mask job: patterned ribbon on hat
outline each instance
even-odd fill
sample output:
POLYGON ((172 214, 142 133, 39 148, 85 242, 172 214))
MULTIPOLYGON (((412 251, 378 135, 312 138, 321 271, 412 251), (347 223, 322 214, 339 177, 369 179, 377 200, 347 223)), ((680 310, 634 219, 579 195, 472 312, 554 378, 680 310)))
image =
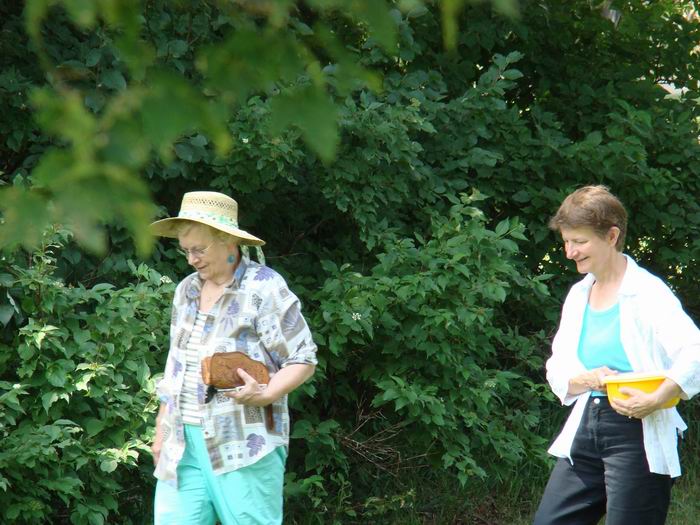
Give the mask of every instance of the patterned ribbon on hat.
MULTIPOLYGON (((265 259, 263 251, 260 246, 255 246, 257 260, 261 265, 265 265, 265 259)), ((245 245, 238 246, 245 257, 250 258, 250 254, 249 247, 245 245)))
POLYGON ((200 211, 185 210, 181 210, 178 214, 178 218, 191 219, 205 219, 212 220, 233 228, 240 229, 236 221, 230 218, 220 214, 200 212, 200 211))

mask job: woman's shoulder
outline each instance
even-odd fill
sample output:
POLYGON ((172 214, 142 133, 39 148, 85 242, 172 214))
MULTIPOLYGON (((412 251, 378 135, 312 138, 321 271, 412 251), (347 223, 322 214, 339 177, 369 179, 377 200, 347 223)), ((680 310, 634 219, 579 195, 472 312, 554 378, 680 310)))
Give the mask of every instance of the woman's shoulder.
POLYGON ((175 297, 178 297, 185 293, 188 288, 192 285, 194 280, 197 276, 197 272, 193 272, 181 280, 176 287, 175 293, 175 297))
POLYGON ((270 267, 254 261, 249 261, 244 278, 247 285, 253 288, 263 288, 270 285, 278 286, 282 284, 286 285, 286 281, 280 274, 270 267))
POLYGON ((639 265, 631 259, 629 259, 631 267, 630 279, 623 283, 622 295, 631 296, 640 302, 649 304, 657 308, 665 304, 678 302, 678 300, 675 294, 667 283, 660 277, 639 265))
POLYGON ((631 274, 632 280, 631 278, 630 284, 636 293, 672 293, 666 282, 661 278, 638 264, 632 259, 628 257, 628 264, 630 264, 631 274))

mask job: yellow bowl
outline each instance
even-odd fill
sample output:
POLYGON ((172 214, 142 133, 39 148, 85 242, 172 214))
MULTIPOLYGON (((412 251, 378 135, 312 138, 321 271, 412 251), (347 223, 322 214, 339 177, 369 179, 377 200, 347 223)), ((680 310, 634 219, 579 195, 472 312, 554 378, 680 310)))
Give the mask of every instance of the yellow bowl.
MULTIPOLYGON (((604 377, 603 381, 607 386, 607 394, 609 398, 616 399, 626 399, 630 396, 620 393, 619 388, 624 387, 634 388, 647 393, 653 392, 663 383, 666 378, 664 375, 657 373, 633 373, 623 373, 604 377)), ((674 397, 665 403, 661 408, 670 408, 678 404, 680 397, 674 397)))

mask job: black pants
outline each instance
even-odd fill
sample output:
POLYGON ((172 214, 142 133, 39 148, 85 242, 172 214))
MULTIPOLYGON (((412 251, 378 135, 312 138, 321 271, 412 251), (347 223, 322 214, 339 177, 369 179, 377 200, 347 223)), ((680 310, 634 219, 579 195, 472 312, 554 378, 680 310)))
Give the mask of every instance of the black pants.
POLYGON ((611 408, 606 397, 590 397, 571 449, 573 465, 566 459, 559 459, 553 470, 534 519, 534 525, 596 525, 602 516, 606 515, 606 525, 661 525, 665 523, 670 497, 672 482, 670 476, 650 473, 644 450, 642 424, 641 420, 628 418, 617 413, 611 408))

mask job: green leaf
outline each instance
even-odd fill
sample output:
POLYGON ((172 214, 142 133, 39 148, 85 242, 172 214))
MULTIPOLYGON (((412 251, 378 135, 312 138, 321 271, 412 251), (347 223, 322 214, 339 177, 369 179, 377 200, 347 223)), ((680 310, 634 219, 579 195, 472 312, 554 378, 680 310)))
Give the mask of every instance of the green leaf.
POLYGON ((27 31, 30 36, 35 42, 40 39, 41 23, 49 8, 54 2, 53 0, 28 0, 26 3, 25 19, 26 23, 27 31))
POLYGON ((201 135, 202 134, 198 134, 190 138, 190 142, 193 146, 201 148, 204 148, 208 143, 208 141, 205 136, 201 135))
POLYGON ((5 512, 6 517, 12 520, 16 519, 19 515, 22 510, 23 510, 22 506, 15 504, 14 504, 9 505, 9 506, 5 512))
POLYGON ((109 473, 115 471, 118 465, 118 463, 116 460, 112 459, 107 459, 109 460, 103 460, 100 464, 100 469, 105 472, 109 473))
POLYGON ((335 106, 325 92, 318 87, 310 87, 287 92, 274 98, 271 105, 271 129, 273 133, 280 133, 285 127, 294 126, 299 128, 306 143, 312 149, 325 161, 333 160, 339 140, 336 118, 337 111, 335 106))
POLYGON ((71 17, 76 24, 84 28, 88 28, 93 26, 96 20, 98 5, 94 0, 62 0, 62 1, 71 17))
POLYGON ((112 290, 116 287, 113 284, 109 283, 98 283, 91 288, 91 291, 98 293, 102 293, 111 290, 112 290))
POLYGON ((527 190, 520 190, 518 191, 512 195, 512 199, 518 203, 522 203, 529 202, 532 198, 530 194, 527 190))
POLYGON ((496 235, 500 237, 501 236, 505 235, 510 227, 510 223, 508 219, 505 219, 497 224, 495 231, 496 235))
POLYGON ((89 67, 93 67, 99 63, 102 57, 102 49, 91 49, 86 56, 85 65, 89 67))
POLYGON ((85 97, 85 104, 93 113, 97 113, 104 107, 107 100, 105 96, 99 91, 94 90, 87 93, 85 97))
POLYGON ((505 79, 510 80, 516 80, 521 78, 524 76, 523 73, 516 69, 508 69, 503 72, 502 75, 505 79))
POLYGON ((128 67, 131 75, 131 78, 139 82, 144 80, 148 67, 152 65, 156 56, 155 50, 151 44, 138 38, 134 35, 127 34, 123 34, 116 38, 114 42, 119 52, 120 56, 128 67))
POLYGON ((291 81, 305 73, 305 68, 308 64, 301 58, 309 54, 301 47, 293 35, 280 31, 262 31, 242 28, 237 30, 223 43, 206 47, 197 57, 197 67, 206 76, 207 84, 219 91, 227 99, 233 99, 239 102, 246 100, 255 90, 269 89, 274 82, 291 81))
POLYGON ((90 418, 85 421, 84 426, 88 436, 92 437, 96 435, 103 430, 106 424, 104 420, 99 419, 95 418, 90 418))
POLYGON ((3 327, 7 326, 7 325, 12 318, 15 312, 14 308, 9 305, 0 305, 0 323, 2 323, 3 327))
POLYGON ((24 361, 28 361, 30 359, 34 356, 36 352, 33 346, 28 344, 21 344, 18 349, 18 354, 20 358, 24 361))
POLYGON ((125 79, 122 73, 118 70, 114 69, 110 69, 103 72, 100 78, 101 84, 110 89, 120 91, 126 89, 127 84, 125 79))
POLYGON ((466 0, 444 0, 440 2, 443 42, 443 44, 446 49, 451 50, 455 48, 456 46, 458 30, 458 21, 459 15, 466 0))
POLYGON ((170 55, 176 58, 180 57, 186 54, 189 48, 189 46, 186 41, 178 39, 179 40, 173 40, 168 43, 168 51, 170 55))
POLYGON ((396 53, 397 33, 397 25, 390 13, 387 3, 383 0, 357 0, 350 3, 350 7, 358 18, 365 21, 368 25, 370 30, 370 36, 376 40, 387 51, 391 53, 396 53))
POLYGON ((77 170, 76 155, 82 160, 86 159, 94 148, 94 141, 97 128, 96 118, 85 108, 82 95, 76 90, 58 92, 48 87, 34 89, 31 94, 31 102, 37 109, 36 118, 42 127, 48 132, 72 142, 73 151, 62 152, 64 159, 70 159, 71 163, 66 168, 73 172, 77 170))
POLYGON ((0 224, 0 246, 11 247, 21 244, 30 250, 41 243, 42 233, 49 223, 49 213, 45 198, 39 194, 16 187, 0 189, 0 209, 3 214, 4 222, 0 224))
POLYGON ((53 365, 49 367, 46 373, 46 377, 50 384, 56 387, 63 387, 65 384, 67 375, 66 370, 58 366, 53 365))
POLYGON ((112 163, 122 165, 128 168, 139 168, 148 160, 151 153, 150 143, 144 140, 142 128, 136 120, 131 119, 119 119, 112 127, 108 134, 108 141, 102 151, 105 159, 112 163))
POLYGON ((187 162, 193 162, 193 152, 192 148, 188 145, 183 143, 179 143, 175 145, 175 150, 177 157, 187 162))
POLYGON ((587 146, 595 147, 599 146, 602 142, 602 135, 600 131, 595 131, 588 134, 584 140, 587 146))
POLYGON ((41 396, 42 404, 47 414, 49 409, 59 398, 59 394, 54 391, 45 393, 41 396))
POLYGON ((143 124, 146 135, 164 156, 170 153, 170 146, 177 138, 197 128, 209 134, 214 140, 220 153, 225 151, 231 146, 231 138, 225 124, 226 113, 202 98, 184 79, 169 72, 159 71, 152 74, 150 78, 150 90, 143 102, 143 124))
POLYGON ((492 0, 494 9, 502 14, 512 18, 518 17, 520 13, 519 8, 519 2, 516 0, 492 0))

